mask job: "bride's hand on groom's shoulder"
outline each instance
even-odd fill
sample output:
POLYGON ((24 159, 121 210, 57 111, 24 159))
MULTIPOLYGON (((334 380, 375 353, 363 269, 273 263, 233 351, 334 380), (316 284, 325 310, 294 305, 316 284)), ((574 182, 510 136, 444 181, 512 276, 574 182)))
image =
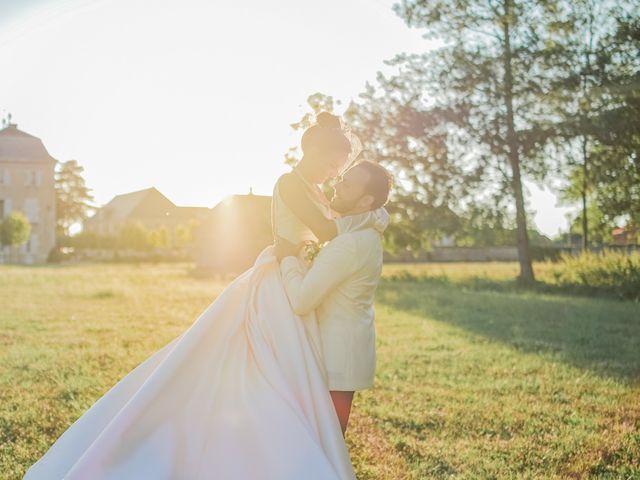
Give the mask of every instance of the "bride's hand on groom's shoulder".
POLYGON ((296 256, 301 249, 302 245, 297 245, 290 242, 286 240, 281 238, 277 238, 274 245, 274 250, 276 258, 280 261, 284 258, 288 256, 296 256))

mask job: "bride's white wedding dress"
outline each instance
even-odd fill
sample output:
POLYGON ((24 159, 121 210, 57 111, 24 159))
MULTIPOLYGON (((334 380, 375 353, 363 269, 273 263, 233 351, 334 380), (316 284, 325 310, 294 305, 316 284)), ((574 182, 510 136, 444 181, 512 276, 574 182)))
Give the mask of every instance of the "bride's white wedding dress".
MULTIPOLYGON (((187 331, 150 357, 114 386, 65 432, 39 461, 25 475, 26 480, 160 480, 164 479, 277 480, 339 480, 356 478, 327 388, 315 319, 299 319, 291 309, 282 284, 277 262, 270 246, 258 258, 253 267, 236 279, 216 298, 187 331)), ((276 187, 274 194, 274 227, 278 235, 294 242, 316 238, 282 203, 276 187)))

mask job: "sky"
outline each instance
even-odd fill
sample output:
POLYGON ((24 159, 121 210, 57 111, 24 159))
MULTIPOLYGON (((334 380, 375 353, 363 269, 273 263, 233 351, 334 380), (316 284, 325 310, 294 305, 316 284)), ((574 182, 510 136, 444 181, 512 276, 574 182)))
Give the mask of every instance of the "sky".
MULTIPOLYGON (((288 169, 283 162, 285 152, 299 142, 299 135, 289 127, 307 111, 306 97, 319 91, 342 102, 336 113, 340 113, 385 66, 383 62, 401 52, 423 52, 432 46, 417 29, 410 29, 391 10, 394 0, 281 0, 275 1, 161 0, 0 0, 0 117, 10 113, 20 129, 41 138, 52 156, 61 161, 75 159, 84 167, 86 180, 99 206, 119 194, 155 186, 178 206, 213 206, 228 195, 249 193, 270 195, 275 180, 288 169)), ((574 209, 558 206, 553 190, 527 184, 534 221, 539 230, 552 236, 568 228, 566 213, 574 209)))

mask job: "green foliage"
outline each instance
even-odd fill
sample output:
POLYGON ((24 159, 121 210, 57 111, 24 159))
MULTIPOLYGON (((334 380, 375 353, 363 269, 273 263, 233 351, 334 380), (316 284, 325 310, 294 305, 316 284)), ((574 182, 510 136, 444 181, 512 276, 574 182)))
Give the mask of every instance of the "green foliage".
POLYGON ((513 246, 516 242, 516 238, 514 226, 503 209, 484 206, 471 205, 468 213, 462 226, 455 236, 457 246, 513 246))
MULTIPOLYGON (((592 163, 592 170, 594 179, 594 200, 599 210, 609 217, 616 217, 623 216, 629 219, 631 225, 640 225, 640 132, 634 138, 634 146, 626 147, 621 144, 602 146, 597 152, 592 163)), ((640 125, 637 120, 640 116, 640 100, 636 109, 634 124, 640 125)))
POLYGON ((426 247, 434 240, 444 235, 452 235, 460 230, 470 193, 480 179, 479 170, 474 168, 449 140, 448 127, 442 113, 426 108, 420 90, 426 88, 422 79, 417 77, 405 78, 379 79, 377 88, 369 86, 358 104, 352 104, 345 115, 363 141, 364 149, 362 156, 367 159, 379 162, 395 174, 395 182, 388 209, 391 216, 391 224, 385 235, 391 249, 419 250, 426 247))
POLYGON ((606 61, 602 84, 602 90, 609 108, 599 114, 593 121, 595 134, 598 144, 593 156, 592 165, 595 199, 599 209, 610 217, 625 215, 633 224, 640 225, 640 121, 640 57, 637 53, 640 49, 640 20, 638 14, 637 2, 619 2, 621 10, 616 16, 616 30, 607 36, 608 48, 602 62, 606 61))
POLYGON ((154 248, 168 248, 170 243, 169 231, 164 227, 157 229, 148 231, 147 236, 147 240, 149 245, 154 248))
POLYGON ((174 240, 170 231, 164 226, 157 229, 149 229, 140 223, 130 223, 124 226, 116 236, 104 235, 89 231, 84 231, 65 239, 64 246, 71 247, 76 250, 112 250, 129 249, 146 252, 163 250, 167 251, 173 247, 184 248, 193 245, 195 238, 195 231, 200 223, 194 219, 187 223, 177 225, 173 232, 174 240))
POLYGON ((439 40, 443 47, 422 55, 399 55, 388 63, 397 69, 395 74, 378 76, 376 83, 368 86, 359 103, 347 112, 361 132, 372 157, 392 166, 400 179, 400 193, 393 199, 398 205, 397 221, 389 230, 389 243, 422 247, 430 238, 454 234, 468 243, 504 242, 505 227, 491 233, 490 221, 479 225, 474 210, 483 209, 510 214, 515 203, 519 250, 522 265, 527 264, 527 224, 522 196, 520 173, 539 181, 559 172, 567 177, 567 197, 574 201, 586 195, 601 213, 585 225, 594 229, 595 240, 603 241, 615 217, 625 216, 637 225, 639 198, 638 136, 640 59, 637 55, 639 24, 634 2, 562 1, 472 1, 458 2, 413 0, 400 2, 394 9, 411 27, 424 28, 427 36, 439 40))
POLYGON ((59 163, 55 176, 56 208, 57 226, 60 235, 69 237, 69 228, 75 223, 84 221, 93 209, 92 203, 94 199, 90 193, 90 189, 86 187, 83 175, 84 168, 78 164, 76 160, 70 160, 65 162, 59 163))
POLYGON ((611 224, 616 217, 625 216, 636 221, 640 218, 638 207, 640 200, 638 165, 638 147, 640 143, 640 125, 637 120, 640 113, 640 58, 637 54, 640 43, 639 27, 636 2, 625 0, 606 2, 595 0, 560 2, 557 12, 559 25, 547 33, 548 47, 544 57, 546 70, 554 72, 550 92, 545 100, 556 116, 546 130, 549 142, 555 145, 555 158, 567 181, 563 189, 565 199, 581 203, 582 211, 580 227, 585 246, 593 240, 599 243, 603 240, 603 220, 611 224))
POLYGON ((625 299, 640 301, 640 253, 627 254, 613 251, 606 251, 600 254, 585 252, 578 256, 564 255, 559 262, 553 266, 553 272, 559 286, 569 286, 589 292, 603 292, 613 294, 625 299))
POLYGON ((26 216, 20 212, 13 212, 4 219, 0 225, 0 243, 4 246, 8 246, 15 247, 26 243, 29 238, 31 230, 31 226, 26 216))
MULTIPOLYGON (((349 125, 353 126, 365 145, 364 157, 379 161, 395 171, 397 183, 389 209, 393 219, 385 238, 388 251, 425 249, 435 239, 452 235, 465 245, 507 244, 515 227, 522 268, 527 271, 530 227, 527 220, 522 191, 522 176, 542 182, 549 176, 563 176, 565 201, 585 203, 587 223, 579 225, 586 242, 606 243, 617 218, 624 218, 632 225, 640 225, 640 80, 640 25, 636 1, 607 2, 588 0, 550 2, 541 0, 466 0, 462 2, 407 0, 395 5, 394 10, 411 27, 424 29, 426 37, 438 40, 439 48, 424 54, 401 54, 387 63, 396 70, 379 76, 344 113, 349 125)), ((316 93, 307 100, 313 111, 334 109, 332 97, 316 93)), ((306 128, 313 117, 309 112, 293 128, 306 128)))
POLYGON ((129 248, 142 251, 149 250, 153 246, 149 237, 149 231, 140 223, 129 223, 124 225, 120 231, 118 237, 118 246, 121 248, 129 248))
POLYGON ((175 245, 180 248, 190 246, 194 244, 196 237, 196 232, 200 225, 200 222, 196 220, 191 220, 186 224, 180 224, 176 226, 175 231, 175 245))
MULTIPOLYGON (((545 41, 549 30, 557 26, 558 14, 552 2, 470 0, 462 2, 409 0, 396 4, 395 11, 409 26, 424 29, 426 36, 440 41, 441 47, 421 55, 399 55, 388 63, 398 71, 388 76, 379 75, 375 86, 370 86, 363 96, 363 128, 368 132, 374 131, 374 156, 390 164, 406 161, 401 170, 412 202, 433 206, 425 215, 421 227, 427 226, 429 220, 444 227, 457 228, 464 209, 471 204, 502 208, 514 213, 522 281, 529 282, 533 280, 527 230, 528 226, 523 190, 523 176, 545 178, 549 158, 541 152, 546 137, 545 126, 554 116, 545 102, 551 80, 543 59, 549 46, 545 41)), ((409 211, 410 223, 415 225, 419 212, 413 219, 411 205, 402 205, 402 211, 409 211)))
MULTIPOLYGON (((608 244, 612 242, 612 230, 617 227, 616 218, 611 219, 604 214, 595 201, 590 201, 587 206, 587 216, 589 236, 589 243, 599 245, 608 244)), ((571 223, 571 233, 580 235, 583 233, 582 224, 582 215, 578 215, 571 223)))
POLYGON ((83 231, 73 236, 68 238, 67 242, 68 246, 78 250, 87 249, 113 249, 117 247, 118 243, 118 238, 113 236, 108 236, 100 235, 94 232, 83 231))

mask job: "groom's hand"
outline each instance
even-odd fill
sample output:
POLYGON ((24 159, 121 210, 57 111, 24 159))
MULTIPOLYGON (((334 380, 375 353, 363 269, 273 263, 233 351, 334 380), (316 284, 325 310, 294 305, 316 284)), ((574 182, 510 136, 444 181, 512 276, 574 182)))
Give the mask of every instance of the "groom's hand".
POLYGON ((290 242, 281 238, 277 238, 274 247, 276 257, 280 262, 284 257, 291 256, 296 256, 301 248, 301 245, 297 245, 290 242))

